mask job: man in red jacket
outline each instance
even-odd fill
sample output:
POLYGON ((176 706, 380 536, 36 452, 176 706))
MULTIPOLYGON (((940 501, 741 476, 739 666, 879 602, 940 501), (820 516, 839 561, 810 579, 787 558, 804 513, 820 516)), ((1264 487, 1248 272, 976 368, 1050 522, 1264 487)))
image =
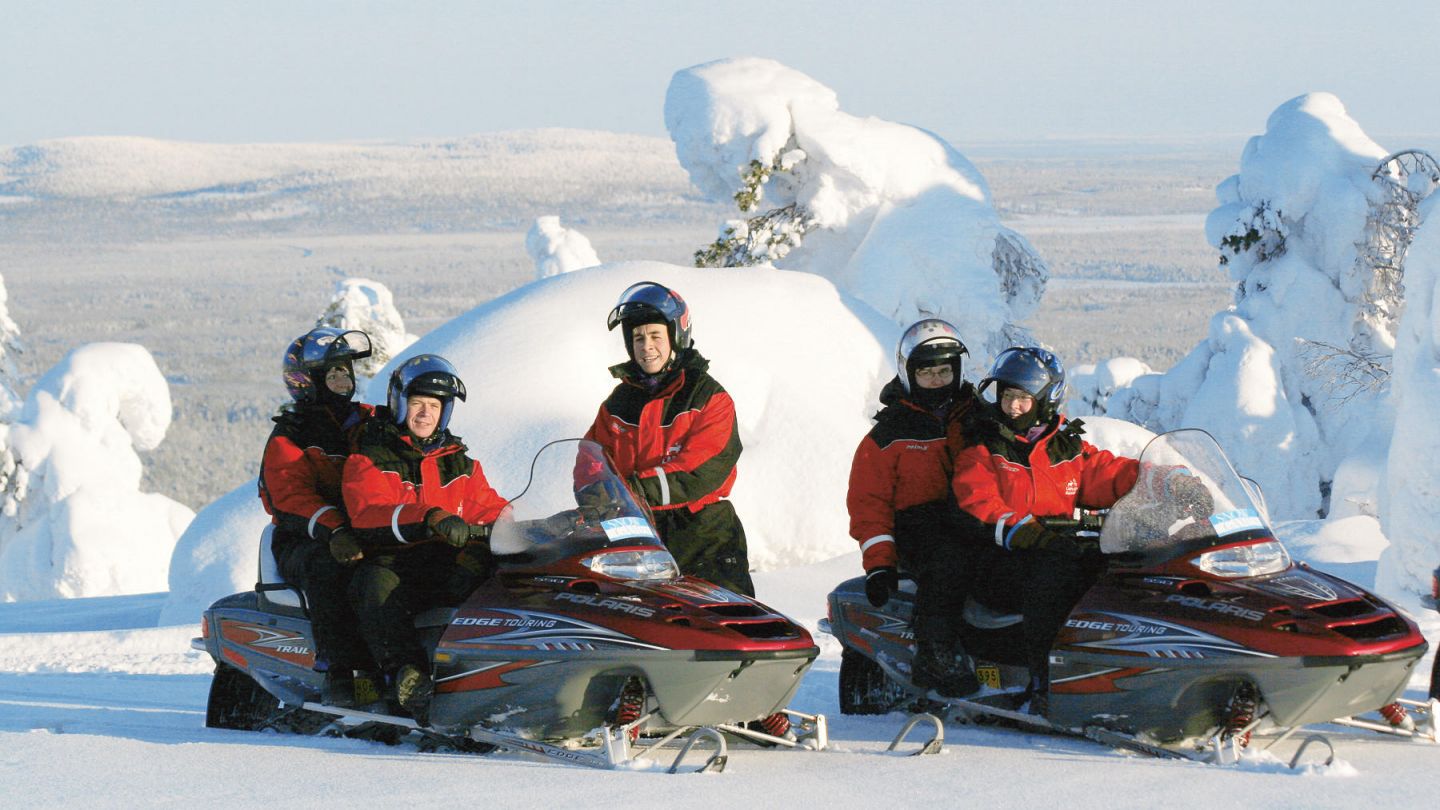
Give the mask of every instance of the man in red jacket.
POLYGON ((970 535, 977 548, 976 599, 992 607, 1020 611, 1024 617, 1025 654, 1032 674, 1032 692, 1042 700, 1048 689, 1048 650, 1066 616, 1104 567, 1097 548, 1045 527, 1044 517, 1071 518, 1076 507, 1109 508, 1136 483, 1139 462, 1098 449, 1081 438, 1080 421, 1067 422, 1058 409, 1065 396, 1065 373, 1054 354, 1038 348, 1016 347, 1000 353, 980 387, 982 397, 990 392, 994 398, 986 407, 991 418, 976 421, 974 442, 956 458, 953 491, 960 509, 984 526, 970 535))
POLYGON ((326 672, 323 701, 345 707, 355 703, 354 670, 370 670, 373 666, 367 649, 356 628, 346 593, 353 565, 361 554, 343 507, 340 489, 342 469, 360 426, 372 415, 373 407, 351 401, 355 390, 353 361, 371 355, 369 338, 362 332, 318 327, 293 341, 283 359, 283 380, 294 403, 273 419, 276 424, 265 446, 259 479, 259 495, 274 526, 271 547, 278 569, 287 582, 299 587, 305 596, 316 644, 316 668, 326 672))
POLYGON ((970 544, 952 510, 951 482, 955 457, 963 446, 962 420, 977 402, 973 385, 962 380, 962 359, 967 351, 955 327, 941 319, 925 319, 907 328, 896 349, 897 376, 884 387, 879 398, 884 407, 875 417, 876 425, 860 442, 852 462, 847 499, 851 534, 861 546, 868 600, 876 607, 884 606, 899 586, 897 569, 901 562, 917 581, 913 626, 916 643, 911 678, 916 686, 932 687, 944 697, 960 697, 976 692, 981 687, 960 640, 960 616, 968 588, 970 544))
POLYGON ((699 577, 738 593, 753 595, 744 529, 732 505, 726 499, 736 478, 736 465, 741 449, 734 403, 729 394, 707 372, 709 363, 692 345, 689 307, 677 293, 654 282, 641 282, 625 289, 606 322, 611 331, 620 325, 629 360, 609 370, 620 382, 602 405, 585 437, 605 447, 622 476, 634 476, 654 515, 658 531, 683 573, 699 577))
POLYGON ((413 615, 430 608, 459 602, 489 573, 488 550, 482 541, 471 545, 472 526, 487 526, 497 519, 507 504, 488 484, 480 464, 467 457, 465 445, 447 430, 456 399, 464 401, 467 391, 452 365, 440 356, 424 354, 406 360, 392 372, 387 390, 387 404, 361 433, 358 450, 344 464, 343 497, 365 555, 350 585, 350 597, 371 652, 391 683, 396 703, 424 726, 434 689, 430 662, 413 626, 413 615))

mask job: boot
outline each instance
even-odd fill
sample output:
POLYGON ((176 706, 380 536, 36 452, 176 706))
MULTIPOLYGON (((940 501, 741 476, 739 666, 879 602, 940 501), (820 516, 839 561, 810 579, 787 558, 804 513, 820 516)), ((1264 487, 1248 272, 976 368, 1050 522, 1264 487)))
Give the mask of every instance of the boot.
POLYGON ((957 622, 948 616, 924 615, 915 617, 913 627, 916 640, 916 653, 912 666, 912 681, 917 686, 934 690, 943 697, 958 698, 969 696, 979 691, 981 686, 969 657, 960 643, 957 622))
POLYGON ((358 705, 356 698, 356 684, 353 669, 331 669, 326 671, 322 691, 322 702, 327 705, 342 708, 349 708, 358 705))
POLYGON ((434 685, 430 675, 415 665, 405 664, 396 672, 394 680, 396 699, 400 707, 411 715, 420 726, 429 726, 429 710, 434 691, 434 685))

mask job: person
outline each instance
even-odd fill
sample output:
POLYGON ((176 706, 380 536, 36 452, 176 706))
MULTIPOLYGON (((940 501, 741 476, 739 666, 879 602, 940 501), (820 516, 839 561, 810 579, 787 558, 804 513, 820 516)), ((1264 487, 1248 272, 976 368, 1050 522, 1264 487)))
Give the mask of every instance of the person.
POLYGON ((631 478, 652 510, 657 530, 682 571, 738 593, 753 596, 744 528, 727 497, 733 487, 741 447, 734 404, 729 394, 707 371, 709 363, 692 344, 690 310, 680 295, 662 285, 646 281, 627 287, 607 318, 608 329, 620 327, 629 360, 609 370, 620 382, 601 406, 585 438, 597 442, 609 453, 620 475, 631 478))
POLYGON ((876 423, 856 449, 851 466, 847 499, 851 536, 861 545, 867 599, 876 607, 883 607, 898 588, 898 569, 901 564, 917 581, 913 627, 916 645, 911 681, 947 697, 964 697, 981 688, 960 639, 960 621, 970 570, 963 526, 953 518, 951 487, 954 459, 963 447, 963 424, 977 402, 974 386, 961 378, 966 349, 955 327, 940 319, 924 319, 906 329, 895 350, 897 375, 880 392, 881 409, 875 416, 876 423))
POLYGON ((414 615, 424 610, 461 601, 489 572, 488 552, 483 544, 469 545, 473 526, 489 526, 499 517, 507 502, 489 486, 480 464, 468 457, 465 445, 447 429, 457 400, 466 399, 466 389, 454 367, 440 355, 420 354, 401 363, 389 376, 386 404, 359 434, 358 450, 345 462, 342 491, 351 521, 364 552, 350 585, 350 599, 371 654, 385 675, 394 702, 422 725, 428 725, 428 711, 434 691, 430 662, 413 625, 414 615))
POLYGON ((1043 714, 1048 687, 1048 651, 1069 611, 1099 575, 1104 564, 1097 547, 1046 527, 1044 517, 1072 518, 1076 507, 1108 508, 1131 489, 1138 477, 1139 461, 1100 450, 1084 440, 1080 421, 1067 422, 1060 410, 1066 391, 1063 365, 1049 350, 1015 346, 1000 353, 979 388, 985 417, 976 421, 972 443, 957 456, 952 484, 958 508, 979 523, 969 536, 976 552, 975 599, 991 607, 1019 612, 1023 615, 1024 655, 1031 674, 1032 711, 1043 714))
POLYGON ((368 671, 374 667, 365 644, 358 634, 346 594, 353 565, 362 555, 344 510, 340 491, 342 470, 360 426, 372 415, 373 407, 352 401, 355 390, 354 361, 371 355, 370 341, 363 332, 325 328, 315 328, 291 342, 283 358, 283 381, 293 402, 274 418, 275 425, 264 448, 258 482, 259 495, 274 527, 271 549, 281 576, 304 592, 316 646, 316 669, 325 672, 322 701, 337 706, 355 705, 355 670, 368 671))

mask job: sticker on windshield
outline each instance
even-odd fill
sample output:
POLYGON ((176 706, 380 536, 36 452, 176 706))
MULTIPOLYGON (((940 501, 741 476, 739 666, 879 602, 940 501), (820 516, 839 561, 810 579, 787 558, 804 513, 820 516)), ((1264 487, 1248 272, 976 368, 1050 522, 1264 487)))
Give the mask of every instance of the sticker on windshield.
POLYGON ((609 540, 614 541, 635 538, 657 539, 653 530, 645 519, 637 517, 620 517, 601 521, 600 525, 609 540))
POLYGON ((1264 529, 1264 524, 1257 512, 1252 509, 1238 509, 1212 515, 1209 519, 1217 536, 1222 537, 1241 532, 1264 529))

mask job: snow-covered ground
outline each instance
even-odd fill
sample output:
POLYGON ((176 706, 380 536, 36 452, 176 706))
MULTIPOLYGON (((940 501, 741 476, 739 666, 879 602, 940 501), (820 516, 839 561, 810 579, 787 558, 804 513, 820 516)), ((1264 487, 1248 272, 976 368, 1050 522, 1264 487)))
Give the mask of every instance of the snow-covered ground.
MULTIPOLYGON (((678 807, 743 802, 757 806, 881 807, 970 804, 1003 807, 1141 808, 1240 805, 1250 808, 1420 807, 1430 803, 1440 746, 1328 729, 1339 753, 1335 765, 1290 771, 1283 763, 1295 749, 1291 742, 1228 767, 1151 760, 1109 750, 1092 743, 996 729, 948 726, 944 751, 936 757, 905 757, 885 750, 904 717, 841 717, 837 705, 838 643, 818 634, 822 652, 792 706, 829 716, 833 749, 820 753, 733 748, 726 772, 701 776, 597 771, 525 760, 509 753, 484 757, 419 752, 414 746, 206 729, 203 722, 211 660, 187 647, 196 625, 154 626, 165 594, 132 596, 0 604, 0 806, 122 807, 155 806, 267 807, 436 805, 475 795, 492 807, 547 807, 579 799, 592 806, 678 807)), ((756 575, 759 597, 815 629, 829 588, 859 571, 858 552, 816 564, 756 575)), ((1317 537, 1312 523, 1281 526, 1292 552, 1324 569, 1366 584, 1382 542, 1366 518, 1336 536, 1317 537)), ((1407 695, 1420 699, 1424 686, 1416 680, 1407 695)), ((1429 635, 1440 630, 1431 613, 1429 635)))

